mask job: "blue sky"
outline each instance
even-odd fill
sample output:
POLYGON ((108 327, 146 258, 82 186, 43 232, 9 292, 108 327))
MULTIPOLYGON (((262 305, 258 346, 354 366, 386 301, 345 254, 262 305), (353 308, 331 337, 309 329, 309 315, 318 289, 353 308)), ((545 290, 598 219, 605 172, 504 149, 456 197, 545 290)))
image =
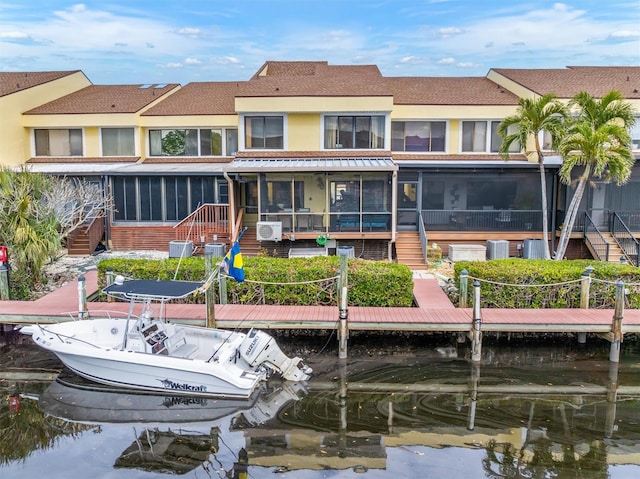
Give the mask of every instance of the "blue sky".
POLYGON ((0 71, 82 70, 94 84, 122 84, 246 80, 267 60, 320 60, 335 64, 376 64, 385 76, 484 76, 490 68, 560 68, 570 65, 640 65, 640 0, 577 1, 569 0, 563 3, 547 1, 448 0, 109 0, 76 2, 63 0, 1 0, 0 5, 0 71))

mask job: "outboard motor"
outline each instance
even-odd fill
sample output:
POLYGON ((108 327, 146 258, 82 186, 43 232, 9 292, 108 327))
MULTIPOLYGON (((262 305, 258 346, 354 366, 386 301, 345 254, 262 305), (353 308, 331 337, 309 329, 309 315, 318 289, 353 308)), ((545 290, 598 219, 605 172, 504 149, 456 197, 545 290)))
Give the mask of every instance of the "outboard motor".
POLYGON ((297 357, 291 358, 287 357, 280 349, 273 337, 262 331, 251 329, 239 348, 241 356, 254 368, 259 365, 264 364, 276 371, 280 373, 283 379, 293 381, 304 381, 308 379, 312 369, 304 364, 301 358, 297 357))

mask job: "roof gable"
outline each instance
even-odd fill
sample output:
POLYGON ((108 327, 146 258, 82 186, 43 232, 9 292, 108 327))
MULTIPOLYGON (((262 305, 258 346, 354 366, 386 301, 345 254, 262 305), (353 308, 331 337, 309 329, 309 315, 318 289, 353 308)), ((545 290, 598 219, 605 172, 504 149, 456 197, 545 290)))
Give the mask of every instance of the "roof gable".
POLYGON ((50 82, 80 72, 80 70, 72 71, 54 71, 32 72, 0 72, 0 97, 8 95, 50 82))

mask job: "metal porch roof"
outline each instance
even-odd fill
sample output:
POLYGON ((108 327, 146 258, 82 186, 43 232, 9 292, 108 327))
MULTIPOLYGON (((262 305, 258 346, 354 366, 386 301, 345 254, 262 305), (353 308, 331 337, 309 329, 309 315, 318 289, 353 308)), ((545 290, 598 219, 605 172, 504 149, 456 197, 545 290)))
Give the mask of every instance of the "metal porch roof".
POLYGON ((235 160, 226 166, 225 171, 232 173, 280 172, 314 172, 337 171, 397 171, 398 165, 390 158, 280 158, 276 159, 256 158, 241 158, 235 160))

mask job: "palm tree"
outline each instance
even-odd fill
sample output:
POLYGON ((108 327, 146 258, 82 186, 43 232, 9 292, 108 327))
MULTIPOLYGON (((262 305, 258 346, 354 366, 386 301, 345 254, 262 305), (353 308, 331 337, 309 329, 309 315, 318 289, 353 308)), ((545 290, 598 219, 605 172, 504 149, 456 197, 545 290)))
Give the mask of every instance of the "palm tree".
POLYGON ((525 151, 532 138, 535 146, 535 152, 540 174, 542 218, 542 225, 546 259, 550 259, 547 196, 547 191, 544 158, 539 139, 540 133, 544 131, 551 134, 552 145, 556 145, 567 111, 554 94, 548 94, 533 99, 521 98, 515 115, 506 118, 498 125, 498 133, 503 140, 499 150, 502 157, 508 160, 511 147, 514 144, 520 145, 521 150, 525 151), (515 126, 518 131, 513 131, 515 126))
POLYGON ((620 92, 611 91, 598 100, 585 92, 578 93, 571 99, 570 106, 577 108, 577 114, 571 122, 559 146, 559 152, 563 158, 563 164, 560 170, 560 178, 563 183, 570 184, 574 181, 571 175, 575 166, 584 168, 577 178, 576 188, 567 210, 555 257, 558 261, 563 259, 583 195, 587 183, 593 178, 601 178, 608 182, 614 181, 618 186, 627 183, 635 161, 631 149, 631 141, 629 132, 635 121, 631 104, 625 102, 620 92))

